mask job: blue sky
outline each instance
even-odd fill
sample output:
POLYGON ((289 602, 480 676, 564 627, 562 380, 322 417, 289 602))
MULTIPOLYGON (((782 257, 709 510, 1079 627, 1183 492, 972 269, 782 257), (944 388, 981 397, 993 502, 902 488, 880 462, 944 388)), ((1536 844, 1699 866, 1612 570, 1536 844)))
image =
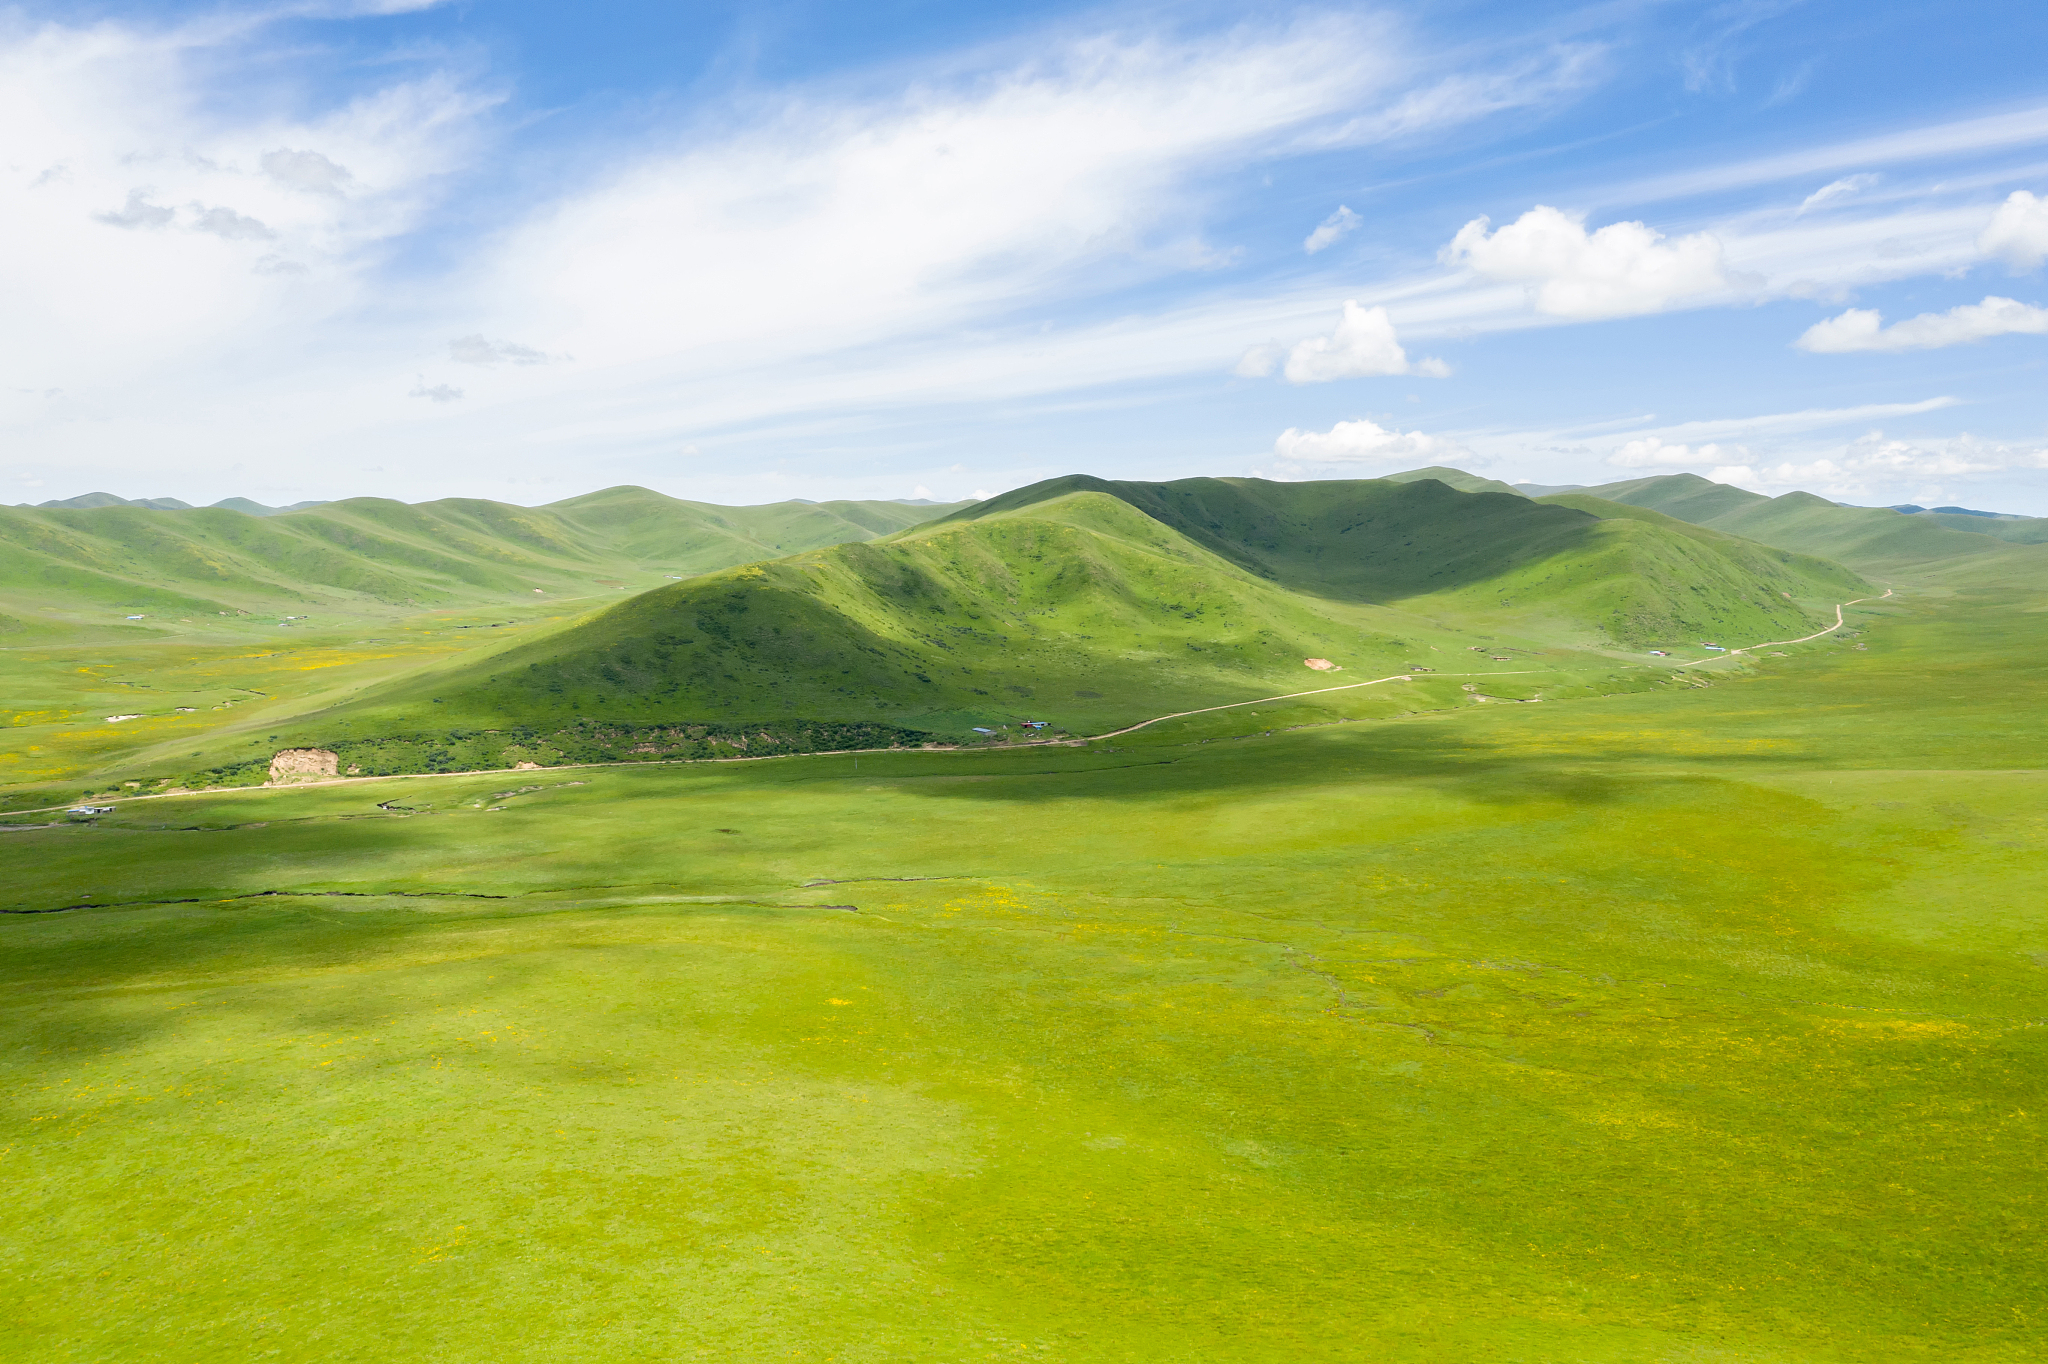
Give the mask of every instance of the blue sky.
POLYGON ((2048 7, 2014 3, 1465 4, 1354 6, 338 3, 273 7, 28 5, 0 17, 2 497, 29 502, 91 490, 189 499, 471 495, 533 504, 625 481, 710 501, 983 495, 1052 475, 1358 477, 1447 462, 1510 480, 1589 484, 1686 469, 1776 494, 1796 487, 1864 505, 1909 501, 2048 513, 2048 7))

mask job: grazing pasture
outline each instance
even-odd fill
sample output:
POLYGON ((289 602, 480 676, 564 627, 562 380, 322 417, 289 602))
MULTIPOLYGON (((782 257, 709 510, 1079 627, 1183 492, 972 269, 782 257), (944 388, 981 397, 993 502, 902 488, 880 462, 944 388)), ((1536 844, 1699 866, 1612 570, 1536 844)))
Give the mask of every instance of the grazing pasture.
POLYGON ((7 1197, 0 1218, 11 1295, 0 1346, 14 1358, 1071 1360, 2012 1361, 2041 1358, 2043 1113, 2048 1113, 2048 762, 2039 593, 1989 586, 1850 608, 1853 630, 1652 692, 1373 717, 1373 689, 1194 716, 1086 747, 500 773, 130 801, 95 822, 0 833, 12 913, 0 918, 7 1197))

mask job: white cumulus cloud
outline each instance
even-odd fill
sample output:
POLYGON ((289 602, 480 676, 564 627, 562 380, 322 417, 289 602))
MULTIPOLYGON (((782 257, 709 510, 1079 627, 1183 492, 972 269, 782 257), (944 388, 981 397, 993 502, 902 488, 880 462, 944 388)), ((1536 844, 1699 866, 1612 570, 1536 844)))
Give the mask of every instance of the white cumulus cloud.
MULTIPOLYGON (((1451 371, 1440 359, 1427 358, 1411 363, 1384 306, 1365 308, 1354 300, 1346 300, 1338 326, 1330 335, 1305 339, 1288 351, 1283 375, 1292 383, 1322 382, 1346 378, 1416 374, 1445 378, 1451 371)), ((1239 362, 1238 373, 1255 376, 1271 372, 1274 357, 1271 349, 1255 347, 1239 362)))
POLYGON ((1671 239, 1640 222, 1613 223, 1589 234, 1581 218, 1542 204, 1489 234, 1490 219, 1482 216, 1466 224, 1440 254, 1445 263, 1466 266, 1486 278, 1528 285, 1537 312, 1578 320, 1656 312, 1673 302, 1726 291, 1733 286, 1720 240, 1707 232, 1671 239))
POLYGON ((1315 254, 1328 247, 1358 227, 1362 222, 1362 218, 1346 206, 1341 206, 1308 235, 1303 244, 1306 253, 1315 254))
POLYGON ((1610 455, 1607 462, 1620 467, 1639 468, 1678 466, 1725 466, 1735 461, 1747 461, 1751 454, 1745 446, 1705 443, 1695 447, 1680 443, 1668 443, 1655 436, 1645 436, 1625 442, 1610 455))
POLYGON ((1405 465, 1433 465, 1456 459, 1468 464, 1477 462, 1471 450, 1455 440, 1418 431, 1406 432, 1384 428, 1368 419, 1338 422, 1330 430, 1321 432, 1287 428, 1275 441, 1274 452, 1281 460, 1299 464, 1368 463, 1399 463, 1405 465))
POLYGON ((2032 270, 2048 258, 2048 199, 2023 190, 2014 192, 1999 206, 1977 243, 1983 253, 2003 260, 2016 271, 2032 270))
POLYGON ((1920 502, 1941 501, 1950 495, 1939 490, 1939 480, 1993 473, 2008 469, 2048 467, 2048 447, 2013 446, 1964 433, 1930 445, 1888 437, 1880 430, 1873 430, 1847 444, 1838 453, 1810 460, 1735 466, 1713 470, 1710 478, 1762 490, 1795 488, 1841 497, 1893 499, 1905 488, 1922 489, 1910 499, 1920 502))
POLYGON ((1840 353, 1864 351, 1896 351, 1937 348, 2008 334, 2048 334, 2048 309, 2024 304, 2009 298, 1988 295, 1980 304, 1961 305, 1944 313, 1927 313, 1884 327, 1878 310, 1852 309, 1813 325, 1794 344, 1813 353, 1840 353))

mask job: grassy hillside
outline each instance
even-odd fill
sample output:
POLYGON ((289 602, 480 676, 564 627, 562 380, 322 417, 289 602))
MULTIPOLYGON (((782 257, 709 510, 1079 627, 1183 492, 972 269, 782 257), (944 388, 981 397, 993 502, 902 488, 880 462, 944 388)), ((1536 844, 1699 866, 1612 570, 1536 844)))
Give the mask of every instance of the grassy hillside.
POLYGON ((0 608, 18 632, 62 633, 78 625, 125 627, 125 617, 139 614, 149 621, 131 634, 240 614, 287 613, 301 607, 373 613, 431 605, 506 602, 525 597, 641 586, 756 559, 891 533, 946 509, 883 502, 787 503, 732 509, 678 500, 642 488, 620 487, 535 509, 476 499, 450 499, 414 505, 361 497, 263 517, 221 507, 169 511, 113 505, 84 508, 0 508, 0 608))
POLYGON ((273 749, 280 723, 412 670, 439 668, 467 651, 539 636, 632 592, 747 560, 899 530, 948 507, 852 502, 725 508, 673 499, 641 488, 618 488, 538 509, 468 498, 413 505, 366 497, 263 518, 224 509, 0 509, 0 784, 13 804, 49 803, 49 792, 202 769, 273 749))
POLYGON ((1432 466, 1424 468, 1385 475, 1383 480, 1399 483, 1434 480, 1461 491, 1470 492, 1497 492, 1526 496, 1525 491, 1510 484, 1446 466, 1432 466))
POLYGON ((1256 575, 1319 598, 1380 604, 1512 601, 1624 641, 1663 640, 1704 628, 1771 630, 1806 619, 1782 597, 1821 597, 1857 580, 1831 565, 1762 550, 1725 535, 1706 542, 1668 518, 1650 530, 1601 524, 1601 513, 1574 506, 1537 504, 1517 492, 1459 491, 1436 478, 1275 483, 1256 479, 1191 479, 1159 484, 1109 481, 1076 476, 1044 482, 952 513, 941 521, 959 522, 1012 513, 1083 487, 1112 495, 1256 575), (1611 578, 1611 599, 1596 605, 1583 595, 1589 584, 1611 578), (1702 571, 1716 581, 1692 581, 1702 571))
POLYGON ((1371 628, 1388 613, 1307 598, 1251 573, 1108 494, 1065 490, 1049 498, 967 520, 940 522, 881 542, 845 546, 733 569, 637 596, 566 632, 378 693, 331 716, 365 727, 410 720, 461 726, 533 725, 580 717, 622 722, 859 718, 957 732, 972 724, 1040 717, 1079 724, 1137 717, 1162 697, 1202 704, 1313 682, 1301 659, 1325 655, 1357 669, 1397 670, 1427 647, 1371 628))
POLYGON ((2009 546, 2006 538, 1987 532, 1985 518, 1907 514, 1884 508, 1849 508, 1801 491, 1770 498, 1685 473, 1633 480, 1587 489, 1585 495, 1659 511, 1681 520, 1721 530, 1764 544, 1834 560, 1864 572, 1945 577, 2048 571, 2048 548, 2009 546))
POLYGON ((1583 494, 1607 501, 1650 508, 1687 523, 1700 524, 1726 514, 1768 502, 1768 497, 1688 473, 1648 477, 1583 488, 1583 494))
POLYGON ((2032 544, 2048 543, 2048 518, 2008 517, 1989 517, 1927 510, 1909 514, 1913 519, 1928 522, 1949 529, 1975 533, 2010 542, 2032 544))
POLYGON ((1248 572, 1291 589, 1334 600, 1382 604, 1476 583, 1570 550, 1592 523, 1583 513, 1538 507, 1519 495, 1459 492, 1438 481, 1353 480, 1281 483, 1249 478, 1198 478, 1151 484, 1070 476, 1029 486, 951 513, 940 521, 958 523, 1017 513, 1083 489, 1116 498, 1248 572))
MULTIPOLYGON (((270 753, 291 745, 331 748, 364 773, 920 743, 1041 719, 1066 732, 1096 733, 1159 714, 1406 672, 1523 674, 1516 698, 1668 685, 1646 650, 1796 638, 1824 624, 1830 604, 1868 590, 1840 567, 1594 498, 1557 505, 1497 492, 1462 493, 1435 479, 1276 483, 1246 479, 1116 482, 1079 477, 1052 480, 900 530, 930 508, 844 503, 725 510, 620 488, 540 509, 458 498, 419 506, 362 498, 271 519, 116 508, 58 516, 99 519, 96 538, 62 521, 32 521, 45 572, 68 553, 76 580, 118 602, 148 565, 169 583, 208 583, 211 598, 161 589, 135 630, 166 631, 157 644, 29 647, 3 655, 16 708, 0 738, 0 775, 17 785, 12 805, 48 804, 53 782, 224 784, 262 780, 270 753), (189 632, 208 619, 247 632, 249 643, 201 647, 189 632), (833 539, 850 541, 703 574, 700 566, 833 539), (300 595, 276 618, 238 614, 286 590, 300 595), (385 602, 382 624, 362 603, 385 602)), ((1441 678, 1387 691, 1377 702, 1391 712, 1471 699, 1441 678)))
POLYGON ((1156 714, 1417 669, 1464 672, 1473 649, 1541 658, 1554 683, 1579 670, 1612 671, 1609 649, 1720 636, 1751 642, 1810 632, 1820 603, 1854 595, 1864 585, 1841 568, 1620 507, 1611 518, 1500 493, 1461 493, 1435 481, 1289 484, 1205 478, 1158 485, 1074 477, 1034 485, 895 536, 745 566, 639 595, 571 628, 385 686, 290 728, 299 741, 353 754, 381 736, 441 735, 477 760, 547 757, 537 738, 554 732, 557 758, 593 724, 643 742, 649 754, 698 754, 708 726, 757 724, 756 739, 775 743, 789 724, 866 722, 894 726, 908 742, 1036 718, 1081 733, 1156 714), (1304 670, 1307 657, 1335 662, 1344 676, 1304 670))

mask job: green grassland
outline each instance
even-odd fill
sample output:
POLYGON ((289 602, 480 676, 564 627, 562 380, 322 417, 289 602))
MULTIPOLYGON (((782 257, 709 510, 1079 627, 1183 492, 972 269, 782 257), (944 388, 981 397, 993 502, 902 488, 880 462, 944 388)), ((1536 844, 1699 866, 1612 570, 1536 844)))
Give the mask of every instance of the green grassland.
POLYGON ((535 509, 459 498, 414 506, 366 497, 261 518, 223 509, 168 511, 112 506, 84 510, 0 508, 0 796, 12 809, 91 792, 201 780, 276 750, 280 722, 329 707, 366 686, 439 667, 508 639, 540 639, 632 592, 733 564, 896 531, 950 508, 878 502, 786 503, 736 509, 682 501, 638 488, 615 488, 535 509))
MULTIPOLYGON (((1240 479, 1134 484, 1074 477, 1049 481, 969 508, 837 503, 720 510, 621 488, 533 510, 457 500, 415 506, 359 500, 269 517, 117 508, 33 514, 87 527, 116 550, 196 594, 206 527, 229 524, 239 536, 295 537, 301 551, 206 559, 244 591, 296 592, 292 610, 256 617, 253 596, 213 613, 107 624, 78 613, 63 641, 0 649, 14 707, 0 741, 5 808, 34 808, 99 793, 259 783, 281 747, 327 748, 355 772, 433 771, 983 740, 973 732, 1045 719, 1056 734, 1104 732, 1161 713, 1406 672, 1542 672, 1549 696, 1670 686, 1648 650, 1722 636, 1745 643, 1808 634, 1867 583, 1839 565, 1598 499, 1551 507, 1496 490, 1458 491, 1435 478, 1293 484, 1240 479)), ((1374 707, 1443 705, 1441 685, 1376 695, 1374 707)))
POLYGON ((1323 658, 1362 678, 1419 669, 1466 672, 1451 660, 1479 649, 1486 664, 1535 661, 1561 687, 1614 677, 1616 661, 1705 633, 1752 641, 1809 633, 1825 620, 1820 604, 1872 589, 1842 567, 1613 503, 1550 508, 1512 494, 1459 492, 1435 480, 1286 484, 1240 478, 1138 485, 1071 476, 1020 490, 888 537, 735 568, 642 594, 570 629, 373 690, 290 728, 292 741, 336 750, 389 734, 555 732, 575 721, 658 727, 710 721, 771 726, 787 718, 895 724, 908 734, 949 737, 1038 717, 1072 733, 1101 732, 1168 710, 1236 702, 1308 687, 1305 658, 1323 658))
MULTIPOLYGON (((1395 1361, 1831 1364, 2041 1359, 2048 961, 2048 750, 2043 581, 1980 565, 1848 610, 1848 631, 1686 673, 1683 685, 1511 704, 1529 675, 1503 667, 1478 700, 1447 678, 1221 710, 1083 747, 890 753, 385 781, 126 801, 112 817, 2 833, 13 913, 0 917, 4 1312, 0 1350, 19 1359, 1395 1361)), ((1053 533, 1000 515, 943 533, 1053 533)), ((1268 600, 1234 585, 1233 612, 1268 600)))
POLYGON ((125 505, 80 509, 0 508, 0 631, 20 639, 69 638, 95 627, 139 638, 170 628, 315 606, 325 611, 377 615, 423 606, 499 603, 529 595, 653 585, 665 576, 683 575, 902 529, 947 508, 880 502, 785 503, 733 509, 673 499, 643 488, 618 487, 533 509, 471 498, 412 504, 361 497, 269 517, 226 509, 150 510, 125 505), (150 623, 130 628, 131 615, 150 623))
POLYGON ((1846 507, 1801 491, 1770 498, 1687 474, 1632 480, 1538 500, 1556 504, 1580 495, 1651 509, 1686 522, 1726 532, 1762 544, 1834 560, 1864 572, 1903 573, 1926 579, 1944 574, 1975 576, 1992 561, 2008 564, 2013 572, 2037 571, 2048 559, 2019 521, 2003 536, 1995 528, 2002 524, 1985 518, 1899 513, 1888 509, 1846 507), (2016 556, 2005 552, 2012 541, 2029 546, 2016 556))
POLYGON ((0 1256, 10 1283, 0 1356, 39 1360, 598 1360, 1499 1361, 1503 1364, 1985 1364, 2044 1359, 2043 1114, 2048 1111, 2048 548, 1912 517, 1665 477, 1536 499, 1428 469, 1411 478, 1318 484, 1060 479, 967 508, 705 509, 620 489, 548 508, 347 503, 250 520, 311 548, 231 552, 217 512, 38 511, 103 548, 98 574, 250 613, 108 622, 88 578, 0 576, 31 641, 0 649, 13 723, 0 733, 0 911, 0 1256), (276 748, 310 742, 375 779, 150 795, 182 781, 256 782, 276 748), (1197 710, 1091 743, 924 748, 976 724, 1042 718, 1081 736, 1197 710), (120 791, 112 815, 24 813, 82 789, 120 791))
POLYGON ((1914 518, 1944 527, 1988 536, 2017 543, 2048 543, 2048 518, 2013 517, 1981 517, 1962 514, 1927 511, 1912 514, 1914 518))

